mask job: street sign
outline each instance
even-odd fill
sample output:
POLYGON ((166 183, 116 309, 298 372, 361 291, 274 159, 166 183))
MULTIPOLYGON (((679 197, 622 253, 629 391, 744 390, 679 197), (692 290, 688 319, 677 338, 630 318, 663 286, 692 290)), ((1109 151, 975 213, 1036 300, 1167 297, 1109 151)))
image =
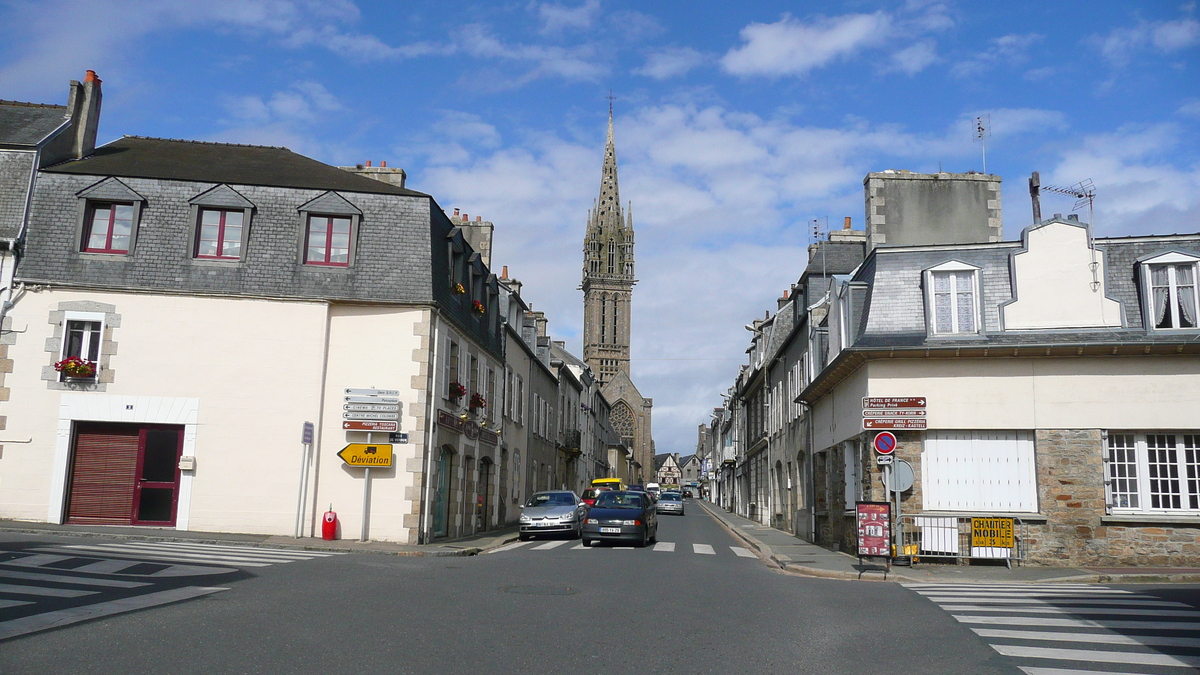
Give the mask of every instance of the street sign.
POLYGON ((897 444, 897 440, 895 435, 889 432, 884 431, 876 434, 873 441, 873 445, 877 453, 881 455, 890 455, 895 451, 897 444))
POLYGON ((892 465, 894 459, 893 455, 876 455, 876 464, 880 466, 888 465, 892 465))
POLYGON ((972 539, 971 543, 972 547, 1014 548, 1014 520, 1010 518, 972 518, 972 539))
POLYGON ((903 460, 897 460, 893 466, 890 472, 885 472, 884 484, 887 489, 892 492, 904 492, 912 488, 915 481, 915 473, 911 465, 907 462, 903 460))
POLYGON ((887 502, 856 502, 857 541, 858 557, 871 556, 891 557, 891 504, 887 502))
POLYGON ((302 432, 302 444, 310 445, 313 443, 314 431, 314 427, 313 423, 307 421, 303 423, 302 432))
POLYGON ((347 411, 384 412, 400 412, 400 405, 376 404, 356 404, 346 403, 342 408, 347 411))
POLYGON ((399 396, 399 390, 383 389, 351 388, 347 388, 343 390, 346 395, 365 396, 399 396))
POLYGON ((395 444, 407 444, 409 441, 407 433, 389 433, 389 442, 395 444))
POLYGON ((345 403, 374 404, 399 404, 399 398, 394 396, 381 396, 377 397, 365 396, 344 396, 345 403))
POLYGON ((926 407, 926 397, 863 397, 863 409, 873 408, 877 409, 900 408, 922 408, 926 407))
POLYGON ((397 432, 400 424, 396 421, 343 421, 343 429, 349 431, 386 432, 397 432))
POLYGON ((399 414, 395 412, 343 412, 343 418, 349 420, 398 420, 399 414))
POLYGON ((392 446, 388 444, 373 444, 353 443, 346 446, 336 454, 349 466, 359 466, 372 468, 377 467, 392 467, 392 446))
POLYGON ((927 418, 869 418, 863 417, 863 430, 882 429, 911 430, 921 430, 927 428, 927 418))
POLYGON ((872 417, 873 418, 892 418, 915 417, 925 417, 928 412, 924 409, 864 409, 862 412, 864 418, 872 417))

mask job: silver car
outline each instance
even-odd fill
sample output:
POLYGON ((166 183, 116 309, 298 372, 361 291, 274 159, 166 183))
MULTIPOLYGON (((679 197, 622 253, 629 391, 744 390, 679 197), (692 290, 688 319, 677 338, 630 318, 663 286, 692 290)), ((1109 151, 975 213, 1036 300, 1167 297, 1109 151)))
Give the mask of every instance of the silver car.
POLYGON ((540 534, 565 533, 572 539, 580 539, 582 524, 587 512, 587 505, 573 491, 546 491, 533 494, 521 509, 519 538, 523 541, 540 534))
POLYGON ((685 515, 684 503, 682 497, 678 492, 669 491, 662 493, 657 504, 657 513, 667 513, 672 514, 685 515))

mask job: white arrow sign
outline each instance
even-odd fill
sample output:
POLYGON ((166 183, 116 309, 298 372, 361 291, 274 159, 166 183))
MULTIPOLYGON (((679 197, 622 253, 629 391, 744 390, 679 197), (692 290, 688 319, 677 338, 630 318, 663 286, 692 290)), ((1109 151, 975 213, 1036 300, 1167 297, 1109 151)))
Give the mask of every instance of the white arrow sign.
POLYGON ((347 395, 370 396, 399 396, 399 390, 381 389, 345 388, 344 393, 347 395))
POLYGON ((380 413, 374 412, 343 412, 343 418, 349 420, 398 420, 399 414, 395 412, 380 413))
POLYGON ((349 411, 380 412, 400 412, 400 405, 373 404, 344 404, 343 409, 349 411))
POLYGON ((347 403, 376 404, 395 404, 399 403, 398 397, 391 397, 351 396, 345 396, 343 400, 347 403))

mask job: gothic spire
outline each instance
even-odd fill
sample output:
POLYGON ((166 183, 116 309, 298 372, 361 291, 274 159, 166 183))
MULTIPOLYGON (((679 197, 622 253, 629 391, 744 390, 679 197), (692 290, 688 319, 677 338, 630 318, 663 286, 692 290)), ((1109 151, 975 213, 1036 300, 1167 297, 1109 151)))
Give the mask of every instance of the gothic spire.
POLYGON ((612 101, 610 97, 610 105, 605 154, 602 171, 602 178, 597 215, 597 223, 602 229, 610 232, 623 229, 623 220, 620 203, 613 125, 612 101))

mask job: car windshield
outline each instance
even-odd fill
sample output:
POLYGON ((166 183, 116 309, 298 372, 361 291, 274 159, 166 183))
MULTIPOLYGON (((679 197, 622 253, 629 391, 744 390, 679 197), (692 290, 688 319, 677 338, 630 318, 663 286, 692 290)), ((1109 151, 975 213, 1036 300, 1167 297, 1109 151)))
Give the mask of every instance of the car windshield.
POLYGON ((609 491, 599 495, 596 500, 595 507, 600 508, 631 509, 639 509, 643 508, 642 497, 641 495, 625 492, 619 492, 609 491))
POLYGON ((680 495, 673 493, 663 493, 660 498, 661 501, 681 501, 680 495))
POLYGON ((533 495, 525 505, 531 507, 556 506, 572 506, 576 504, 575 496, 571 493, 563 492, 551 492, 547 493, 538 493, 533 495))

